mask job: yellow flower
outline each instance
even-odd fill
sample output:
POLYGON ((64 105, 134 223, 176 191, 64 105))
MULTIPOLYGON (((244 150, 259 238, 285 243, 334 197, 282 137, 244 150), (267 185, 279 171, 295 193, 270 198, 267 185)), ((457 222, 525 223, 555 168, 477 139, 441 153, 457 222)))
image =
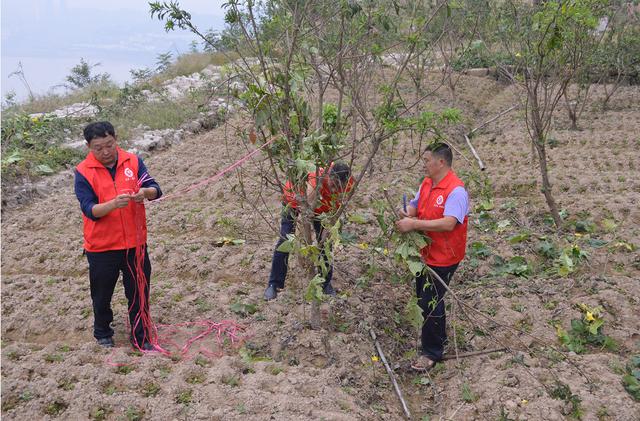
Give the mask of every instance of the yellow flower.
POLYGON ((31 118, 32 122, 36 123, 37 121, 38 123, 39 118, 36 116, 35 116, 31 118))
POLYGON ((389 255, 389 250, 386 248, 384 248, 383 253, 386 257, 387 256, 389 255))
POLYGON ((528 400, 524 399, 522 399, 521 402, 522 405, 526 405, 528 402, 528 400))
POLYGON ((519 58, 520 56, 521 58, 521 54, 519 52, 514 55, 519 58))
POLYGON ((366 250, 370 247, 369 246, 368 244, 363 242, 363 243, 358 244, 358 247, 363 250, 366 250))
POLYGON ((595 318, 592 312, 588 311, 587 310, 585 317, 586 320, 589 321, 594 321, 595 319, 595 318))
POLYGON ((376 356, 372 356, 371 359, 372 362, 378 362, 379 360, 380 359, 376 356))

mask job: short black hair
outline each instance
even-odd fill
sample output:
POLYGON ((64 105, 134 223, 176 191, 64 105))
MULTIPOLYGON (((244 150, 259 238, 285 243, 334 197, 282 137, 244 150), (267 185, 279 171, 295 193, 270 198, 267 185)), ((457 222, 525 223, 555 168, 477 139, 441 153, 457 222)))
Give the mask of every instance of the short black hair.
POLYGON ((346 185, 351 175, 350 167, 346 164, 341 162, 336 162, 331 166, 330 173, 331 177, 338 180, 343 186, 346 185))
POLYGON ((110 122, 106 121, 97 122, 91 123, 84 128, 83 133, 85 140, 89 143, 94 139, 98 138, 102 138, 106 137, 110 135, 115 137, 115 130, 113 126, 110 122))
POLYGON ((448 166, 451 167, 453 160, 453 154, 451 149, 449 145, 443 142, 437 141, 428 146, 427 151, 431 152, 436 157, 444 159, 448 166))

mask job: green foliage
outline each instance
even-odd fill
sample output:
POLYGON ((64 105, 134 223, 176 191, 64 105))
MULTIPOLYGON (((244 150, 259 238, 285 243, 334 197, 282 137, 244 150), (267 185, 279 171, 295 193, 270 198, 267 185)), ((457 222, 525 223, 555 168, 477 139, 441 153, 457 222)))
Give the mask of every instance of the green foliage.
POLYGON ((148 397, 154 397, 161 391, 161 387, 157 384, 152 382, 149 382, 143 387, 142 392, 143 396, 148 397))
POLYGON ((125 415, 128 421, 140 421, 143 419, 145 411, 143 409, 132 406, 128 406, 125 412, 125 415))
POLYGON ((530 236, 530 232, 525 231, 512 236, 508 239, 509 243, 514 244, 529 240, 530 236))
POLYGON ((403 263, 411 275, 416 276, 420 275, 426 269, 421 257, 420 250, 428 245, 430 240, 427 236, 422 233, 413 231, 406 233, 397 235, 394 239, 392 236, 392 241, 396 242, 396 248, 394 252, 394 257, 397 262, 403 263))
POLYGON ((603 309, 600 307, 591 308, 584 304, 579 304, 578 307, 583 314, 582 319, 571 319, 571 329, 568 331, 564 330, 559 324, 556 327, 557 335, 561 344, 571 351, 580 354, 587 351, 587 346, 596 346, 601 349, 614 350, 618 347, 614 340, 602 332, 604 321, 602 314, 603 309))
POLYGON ((115 372, 119 374, 126 375, 130 373, 135 370, 135 366, 131 364, 132 365, 122 365, 118 366, 115 370, 115 372))
POLYGON ((161 53, 156 56, 156 67, 155 72, 160 73, 165 71, 170 67, 172 60, 172 53, 170 52, 164 52, 166 53, 161 53))
POLYGON ((75 89, 83 89, 93 85, 102 84, 110 81, 110 74, 106 73, 92 75, 92 69, 101 65, 100 63, 90 64, 81 57, 80 63, 71 68, 71 72, 65 79, 68 83, 70 88, 75 89))
POLYGON ((259 362, 265 362, 272 361, 271 358, 266 357, 257 355, 255 350, 250 349, 250 348, 246 346, 239 349, 239 354, 241 358, 244 363, 249 364, 259 362))
POLYGON ((176 397, 175 401, 180 404, 187 405, 191 403, 193 399, 193 391, 189 389, 177 393, 179 394, 176 397))
POLYGON ((44 409, 44 413, 53 417, 57 417, 59 415, 67 409, 68 405, 67 403, 61 400, 55 400, 47 405, 44 409))
POLYGON ((469 256, 477 258, 485 259, 493 255, 490 249, 485 243, 476 241, 469 245, 469 256))
POLYGON ((405 318, 416 331, 422 328, 424 322, 424 318, 420 307, 418 303, 418 299, 416 296, 412 296, 405 306, 405 318))
POLYGON ((457 71, 474 68, 486 68, 496 66, 497 64, 504 65, 509 65, 514 63, 512 57, 507 53, 493 53, 482 40, 473 40, 467 48, 462 48, 460 53, 454 58, 451 64, 452 68, 457 71))
POLYGON ((68 148, 61 147, 65 134, 74 128, 72 121, 66 118, 59 118, 47 115, 34 117, 24 114, 13 115, 3 116, 1 133, 2 163, 2 177, 11 179, 19 176, 28 175, 34 176, 51 174, 67 166, 78 163, 85 155, 81 152, 68 148))
POLYGON ((310 281, 304 296, 305 300, 309 302, 315 301, 318 302, 322 301, 324 295, 323 292, 323 287, 325 280, 321 275, 317 275, 310 281))
POLYGON ((509 274, 520 277, 527 277, 531 275, 533 271, 532 268, 525 258, 521 256, 515 256, 506 261, 500 256, 495 255, 494 260, 494 274, 499 276, 509 274))
POLYGON ((622 382, 625 389, 632 397, 635 401, 640 401, 640 355, 634 355, 631 359, 627 364, 626 369, 626 374, 622 377, 622 382))
POLYGON ((538 244, 536 248, 536 252, 547 259, 555 259, 559 256, 559 252, 557 247, 555 243, 548 239, 544 238, 538 244))
POLYGON ((581 405, 581 399, 577 394, 573 394, 569 386, 559 381, 557 381, 554 388, 550 392, 550 396, 555 399, 562 400, 565 402, 570 404, 572 409, 571 416, 576 419, 582 419, 583 411, 581 405))
POLYGON ((90 414, 91 419, 97 421, 101 421, 105 420, 107 415, 110 411, 108 409, 101 406, 94 409, 90 414))
POLYGON ((230 305, 230 310, 234 313, 243 317, 246 317, 253 314, 257 312, 257 305, 249 303, 244 303, 237 301, 230 305))
POLYGON ((462 383, 462 388, 461 393, 463 401, 468 403, 472 403, 478 400, 478 397, 476 393, 474 393, 467 382, 462 383))
POLYGON ((564 248, 555 262, 555 266, 559 275, 565 277, 574 272, 578 263, 582 262, 588 258, 588 253, 580 248, 576 243, 571 246, 564 248))

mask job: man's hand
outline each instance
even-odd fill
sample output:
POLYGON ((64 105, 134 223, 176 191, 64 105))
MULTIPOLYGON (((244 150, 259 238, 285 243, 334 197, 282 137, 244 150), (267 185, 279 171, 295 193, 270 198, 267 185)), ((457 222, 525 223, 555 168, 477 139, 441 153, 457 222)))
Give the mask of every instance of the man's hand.
POLYGON ((145 199, 146 198, 145 191, 146 190, 145 188, 141 188, 136 194, 132 195, 132 199, 137 203, 142 203, 145 199))
POLYGON ((403 209, 399 209, 399 213, 402 218, 407 218, 412 216, 407 212, 406 213, 403 209))
POLYGON ((409 217, 405 217, 400 220, 396 222, 396 227, 400 232, 404 233, 409 232, 415 230, 415 224, 416 220, 413 218, 409 217))
POLYGON ((117 196, 112 200, 114 208, 114 209, 123 208, 127 206, 128 206, 129 202, 134 196, 133 196, 129 194, 121 194, 117 196))

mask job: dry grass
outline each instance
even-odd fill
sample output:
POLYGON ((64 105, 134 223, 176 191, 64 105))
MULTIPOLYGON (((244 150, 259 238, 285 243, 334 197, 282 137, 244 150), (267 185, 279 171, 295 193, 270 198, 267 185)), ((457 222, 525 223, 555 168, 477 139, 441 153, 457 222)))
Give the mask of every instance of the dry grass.
POLYGON ((220 66, 239 58, 235 53, 192 53, 179 56, 175 62, 164 72, 152 78, 152 84, 159 84, 166 80, 180 76, 189 75, 200 71, 210 65, 215 65, 220 66))

